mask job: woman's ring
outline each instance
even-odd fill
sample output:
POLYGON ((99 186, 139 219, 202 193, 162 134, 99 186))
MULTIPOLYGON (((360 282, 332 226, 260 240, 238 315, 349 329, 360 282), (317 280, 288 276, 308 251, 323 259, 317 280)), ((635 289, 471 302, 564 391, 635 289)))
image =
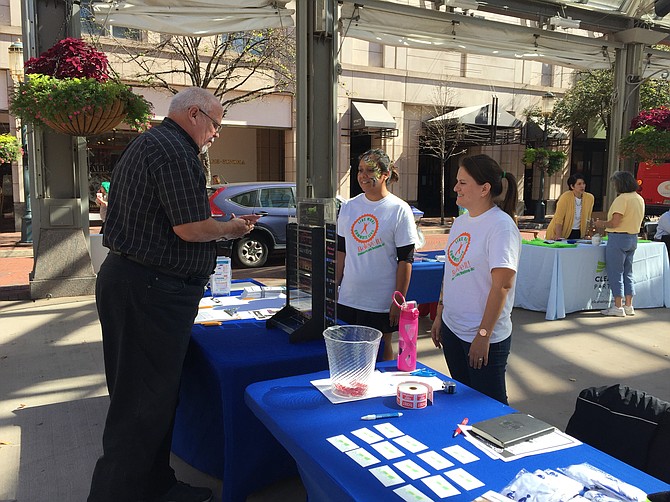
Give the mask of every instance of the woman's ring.
POLYGON ((477 359, 479 360, 477 361, 483 361, 483 358, 481 357, 477 359))

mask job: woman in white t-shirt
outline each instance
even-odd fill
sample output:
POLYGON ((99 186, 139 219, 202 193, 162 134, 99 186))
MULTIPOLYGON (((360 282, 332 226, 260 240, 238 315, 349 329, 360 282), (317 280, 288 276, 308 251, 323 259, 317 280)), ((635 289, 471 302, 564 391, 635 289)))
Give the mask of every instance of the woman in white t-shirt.
POLYGON ((495 160, 485 154, 461 158, 454 190, 457 194, 457 204, 467 209, 467 213, 456 218, 451 228, 447 245, 442 290, 436 317, 431 329, 432 340, 437 348, 442 347, 451 377, 507 405, 505 377, 506 366, 511 344, 512 325, 511 320, 517 269, 521 250, 521 236, 514 219, 517 200, 517 181, 513 175, 502 170, 495 160), (498 207, 497 203, 506 185, 506 194, 498 207))
POLYGON ((357 180, 364 192, 342 204, 339 212, 337 230, 338 236, 337 279, 339 287, 337 311, 338 318, 346 323, 367 326, 380 330, 383 334, 383 360, 393 360, 392 332, 398 329, 399 309, 391 302, 395 290, 405 295, 409 286, 415 246, 418 242, 416 227, 410 205, 387 190, 387 186, 398 179, 397 170, 383 150, 373 149, 364 153, 359 159, 357 180))

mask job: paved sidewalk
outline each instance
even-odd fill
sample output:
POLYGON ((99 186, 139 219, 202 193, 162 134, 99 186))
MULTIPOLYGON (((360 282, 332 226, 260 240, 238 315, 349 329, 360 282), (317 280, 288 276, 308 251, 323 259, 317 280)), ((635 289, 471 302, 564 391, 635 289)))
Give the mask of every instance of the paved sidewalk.
MULTIPOLYGON (((93 296, 47 300, 0 302, 0 467, 0 502, 85 501, 94 463, 101 451, 101 435, 108 401, 104 377, 100 329, 93 296)), ((643 390, 664 400, 669 400, 670 309, 638 310, 636 317, 606 318, 595 312, 579 312, 559 321, 545 321, 543 313, 515 309, 513 314, 514 332, 508 375, 510 404, 563 429, 573 411, 577 394, 582 388, 620 383, 643 390)), ((253 495, 247 502, 305 501, 305 494, 299 479, 292 479, 253 495)), ((421 318, 418 360, 444 373, 446 367, 442 353, 433 347, 429 334, 430 319, 421 318)), ((188 482, 209 486, 220 494, 221 481, 200 473, 175 457, 173 463, 179 477, 188 482)), ((279 280, 277 270, 270 270, 271 277, 256 277, 269 283, 279 280)), ((451 431, 452 424, 444 424, 451 431)))

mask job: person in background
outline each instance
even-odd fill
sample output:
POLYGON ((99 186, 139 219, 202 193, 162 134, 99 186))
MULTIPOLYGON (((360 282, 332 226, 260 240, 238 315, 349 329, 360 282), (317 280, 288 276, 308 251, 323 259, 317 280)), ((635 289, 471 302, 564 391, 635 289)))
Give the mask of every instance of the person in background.
POLYGON ((212 184, 215 185, 221 184, 222 182, 219 175, 216 174, 212 176, 212 184))
POLYGON ((666 211, 659 219, 657 225, 656 232, 654 235, 654 239, 659 241, 664 242, 667 248, 670 257, 670 211, 666 211))
POLYGON ((594 203, 594 196, 586 191, 586 184, 583 175, 578 173, 570 176, 567 181, 569 191, 563 193, 558 200, 555 213, 546 231, 546 238, 555 240, 566 239, 579 239, 584 237, 588 229, 588 223, 591 217, 594 203))
POLYGON ((211 490, 178 482, 169 463, 174 420, 182 368, 199 302, 216 260, 216 240, 237 238, 251 232, 258 217, 253 215, 237 217, 223 223, 211 218, 206 188, 206 179, 199 153, 207 149, 218 136, 224 109, 214 95, 199 87, 190 87, 176 94, 171 101, 166 120, 131 141, 111 174, 115 190, 110 193, 102 244, 110 249, 97 277, 96 302, 102 330, 105 371, 110 400, 103 436, 103 452, 94 469, 88 502, 205 502, 211 500, 211 490))
POLYGON ((96 194, 96 203, 99 207, 99 212, 102 223, 100 233, 103 233, 104 228, 104 224, 106 217, 108 202, 108 195, 110 186, 110 182, 106 181, 101 182, 101 183, 97 193, 96 194))
POLYGON ((601 310, 601 315, 619 317, 634 316, 633 298, 635 294, 633 275, 633 259, 638 240, 638 236, 645 211, 645 204, 643 198, 637 193, 638 185, 633 175, 626 171, 616 171, 610 178, 618 195, 611 204, 606 221, 598 220, 595 224, 598 231, 606 230, 608 236, 605 254, 606 270, 610 289, 614 298, 614 305, 607 309, 601 310))
POLYGON ((406 295, 410 280, 415 246, 419 241, 412 211, 408 204, 390 192, 387 187, 398 179, 397 170, 383 150, 373 149, 362 154, 359 160, 357 181, 364 192, 342 204, 339 212, 337 228, 338 236, 337 282, 339 286, 337 313, 339 319, 347 323, 371 327, 383 332, 383 360, 392 360, 394 356, 392 333, 397 330, 400 312, 391 299, 396 290, 406 295))
POLYGON ((517 202, 517 181, 513 175, 502 170, 496 161, 484 154, 461 158, 455 188, 457 204, 469 211, 456 218, 450 231, 445 253, 445 267, 437 315, 431 327, 431 336, 436 348, 442 348, 450 374, 455 379, 507 405, 505 375, 508 356, 510 352, 512 328, 511 315, 514 299, 514 291, 521 248, 521 236, 513 216, 517 202), (506 194, 500 199, 506 184, 506 194))

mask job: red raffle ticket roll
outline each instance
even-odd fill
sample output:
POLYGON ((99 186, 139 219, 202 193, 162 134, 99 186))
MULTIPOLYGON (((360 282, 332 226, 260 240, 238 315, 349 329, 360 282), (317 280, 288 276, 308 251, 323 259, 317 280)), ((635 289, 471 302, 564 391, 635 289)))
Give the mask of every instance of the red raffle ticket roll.
POLYGON ((419 409, 424 408, 433 402, 433 390, 431 386, 422 382, 415 381, 401 382, 397 388, 397 395, 396 400, 397 404, 406 409, 419 409))

